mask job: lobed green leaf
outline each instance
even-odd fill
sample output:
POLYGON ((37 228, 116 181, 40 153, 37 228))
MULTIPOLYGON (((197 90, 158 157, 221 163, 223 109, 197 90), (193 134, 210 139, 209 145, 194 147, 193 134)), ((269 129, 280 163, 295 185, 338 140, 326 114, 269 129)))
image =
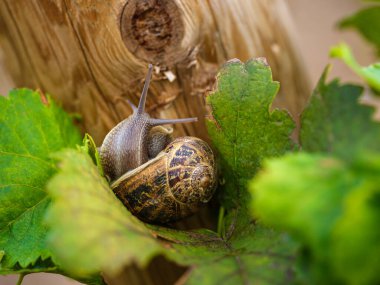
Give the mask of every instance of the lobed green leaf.
POLYGON ((364 154, 359 155, 350 163, 324 155, 299 153, 267 161, 263 171, 252 182, 250 187, 253 195, 252 206, 253 213, 265 223, 287 231, 304 245, 302 262, 313 283, 318 284, 376 284, 380 282, 377 272, 380 264, 380 235, 376 225, 380 211, 380 192, 379 188, 380 156, 375 154, 368 155, 364 154))
POLYGON ((47 186, 52 202, 46 218, 50 228, 48 239, 51 246, 54 251, 55 258, 65 271, 75 276, 87 276, 101 271, 113 275, 119 272, 124 265, 135 263, 141 266, 146 265, 153 256, 161 252, 162 248, 154 238, 150 230, 145 227, 143 223, 133 216, 115 196, 105 179, 101 175, 91 159, 84 150, 68 150, 56 154, 59 170, 49 182, 47 186))
POLYGON ((266 228, 252 222, 239 235, 235 235, 229 239, 223 238, 213 232, 204 230, 195 232, 182 232, 161 228, 155 229, 161 237, 171 241, 172 245, 166 253, 169 258, 181 264, 192 266, 187 277, 186 284, 203 284, 207 285, 220 284, 290 284, 294 283, 296 270, 294 264, 294 255, 297 249, 297 245, 290 240, 287 235, 279 233, 271 229, 266 228))
POLYGON ((380 124, 372 119, 374 112, 374 108, 367 106, 358 104, 363 89, 361 87, 347 84, 343 85, 336 80, 326 84, 326 79, 329 69, 328 67, 323 74, 310 100, 308 105, 303 112, 301 118, 300 142, 304 151, 330 153, 349 160, 357 152, 364 150, 380 151, 380 124))
POLYGON ((311 282, 318 284, 334 283, 351 284, 375 284, 379 282, 377 270, 380 264, 378 258, 380 251, 379 233, 375 229, 375 221, 380 209, 380 204, 368 202, 377 200, 380 166, 380 124, 372 120, 374 108, 358 104, 363 88, 351 85, 342 85, 336 80, 326 84, 329 69, 327 67, 302 116, 300 138, 302 149, 314 154, 303 153, 288 155, 281 158, 268 160, 262 172, 253 179, 250 188, 253 197, 251 208, 255 216, 259 217, 265 224, 288 232, 304 246, 301 262, 311 282))
POLYGON ((207 122, 209 134, 221 160, 221 165, 225 183, 222 204, 228 208, 240 207, 246 204, 249 199, 246 189, 247 182, 259 169, 263 159, 268 157, 279 156, 295 147, 289 136, 295 127, 293 120, 286 111, 271 110, 271 106, 279 88, 278 82, 273 82, 271 70, 264 58, 257 58, 244 63, 234 60, 227 62, 217 76, 217 87, 206 99, 212 110, 212 119, 207 122))
POLYGON ((42 221, 50 201, 45 190, 46 183, 56 169, 54 164, 49 157, 51 153, 66 147, 73 147, 80 142, 79 134, 73 125, 68 115, 47 96, 27 89, 18 89, 10 92, 7 97, 0 96, 0 132, 2 136, 0 143, 0 250, 4 253, 0 263, 0 273, 38 271, 49 270, 54 266, 49 259, 53 256, 45 241, 47 227, 42 221))

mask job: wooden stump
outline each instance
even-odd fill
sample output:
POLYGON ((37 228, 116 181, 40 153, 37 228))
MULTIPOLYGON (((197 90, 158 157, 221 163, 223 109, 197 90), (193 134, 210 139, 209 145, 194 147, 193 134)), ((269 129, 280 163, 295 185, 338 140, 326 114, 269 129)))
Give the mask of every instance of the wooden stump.
POLYGON ((82 117, 83 130, 90 133, 100 145, 105 135, 116 123, 129 115, 131 111, 124 99, 128 98, 136 103, 140 94, 148 62, 155 65, 155 72, 147 104, 151 115, 158 117, 185 117, 198 116, 202 122, 197 124, 176 126, 177 134, 190 134, 206 138, 206 131, 204 125, 204 94, 212 85, 216 71, 226 60, 236 57, 243 61, 256 56, 266 56, 272 68, 275 79, 281 82, 281 92, 277 102, 286 107, 294 116, 298 113, 310 93, 308 82, 292 36, 291 26, 285 4, 280 0, 221 1, 217 0, 142 0, 115 0, 107 1, 85 0, 33 0, 29 1, 15 0, 3 0, 0 4, 0 44, 6 56, 6 63, 16 85, 40 89, 53 95, 68 111, 79 113, 82 117))

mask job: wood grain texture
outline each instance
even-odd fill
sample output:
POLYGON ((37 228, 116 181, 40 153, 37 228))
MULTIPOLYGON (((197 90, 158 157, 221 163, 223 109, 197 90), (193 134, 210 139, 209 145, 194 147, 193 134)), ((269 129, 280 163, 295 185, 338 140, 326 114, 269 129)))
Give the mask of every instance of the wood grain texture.
POLYGON ((277 103, 288 108, 291 113, 297 114, 310 93, 307 79, 292 36, 293 32, 285 4, 278 0, 225 1, 211 0, 193 0, 189 1, 169 0, 162 1, 154 0, 135 1, 117 0, 104 1, 96 0, 3 0, 0 4, 0 43, 6 56, 7 67, 16 85, 37 88, 52 94, 69 111, 81 114, 83 130, 89 132, 99 145, 106 133, 118 122, 132 112, 124 99, 129 98, 136 103, 141 91, 148 62, 154 63, 156 68, 146 108, 154 117, 199 117, 201 123, 175 126, 177 134, 189 134, 207 138, 203 119, 205 115, 204 95, 212 86, 217 68, 227 60, 234 57, 244 60, 257 56, 266 56, 273 69, 275 79, 281 81, 282 87, 277 103), (133 35, 123 32, 128 26, 138 30, 140 45, 133 35), (157 38, 167 35, 166 41, 157 42, 157 38), (163 32, 166 21, 170 21, 170 27, 163 32), (144 51, 144 46, 150 48, 151 52, 144 51))
POLYGON ((8 72, 4 67, 4 62, 3 64, 4 58, 4 56, 0 46, 0 96, 3 96, 7 94, 10 89, 14 87, 14 84, 8 72))

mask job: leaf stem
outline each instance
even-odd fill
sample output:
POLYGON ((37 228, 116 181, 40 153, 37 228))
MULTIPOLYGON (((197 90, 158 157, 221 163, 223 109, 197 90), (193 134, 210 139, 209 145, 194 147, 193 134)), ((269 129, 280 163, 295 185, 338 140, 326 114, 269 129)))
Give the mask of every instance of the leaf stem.
POLYGON ((23 281, 23 280, 26 275, 27 274, 23 273, 19 275, 19 278, 16 284, 17 285, 21 285, 23 281))
POLYGON ((224 233, 224 220, 225 208, 222 206, 221 205, 219 212, 218 221, 217 232, 220 237, 222 237, 224 233))

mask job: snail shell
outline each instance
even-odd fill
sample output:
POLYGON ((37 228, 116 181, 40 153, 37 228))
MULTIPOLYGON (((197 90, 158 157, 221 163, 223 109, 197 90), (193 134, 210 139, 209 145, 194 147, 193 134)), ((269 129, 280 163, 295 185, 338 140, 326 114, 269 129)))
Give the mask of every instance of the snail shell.
POLYGON ((215 190, 217 182, 215 160, 213 153, 209 146, 203 140, 193 137, 182 137, 176 139, 154 158, 135 169, 128 172, 111 184, 111 187, 116 195, 133 214, 145 222, 156 223, 162 224, 175 221, 190 215, 196 211, 201 206, 210 200, 215 190))

